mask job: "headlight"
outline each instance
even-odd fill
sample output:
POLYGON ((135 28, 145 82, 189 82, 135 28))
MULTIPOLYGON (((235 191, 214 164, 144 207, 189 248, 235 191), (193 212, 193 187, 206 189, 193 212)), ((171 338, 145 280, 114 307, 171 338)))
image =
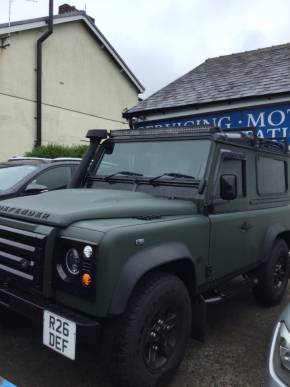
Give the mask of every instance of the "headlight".
POLYGON ((290 386, 290 333, 286 325, 283 321, 277 323, 274 331, 271 343, 269 355, 268 360, 268 370, 269 380, 267 384, 268 385, 279 387, 285 387, 290 386))
POLYGON ((282 366, 289 371, 290 371, 290 333, 287 328, 284 322, 281 322, 280 333, 279 332, 280 337, 279 350, 280 358, 282 366))
POLYGON ((69 273, 73 275, 78 275, 80 272, 80 257, 78 252, 77 249, 73 248, 69 249, 66 255, 65 261, 66 263, 66 267, 69 273))
POLYGON ((59 237, 56 241, 54 253, 54 261, 55 267, 53 281, 53 286, 54 288, 76 296, 85 298, 88 300, 95 300, 96 294, 96 276, 98 253, 98 246, 95 242, 84 241, 77 239, 73 239, 66 237, 59 237))

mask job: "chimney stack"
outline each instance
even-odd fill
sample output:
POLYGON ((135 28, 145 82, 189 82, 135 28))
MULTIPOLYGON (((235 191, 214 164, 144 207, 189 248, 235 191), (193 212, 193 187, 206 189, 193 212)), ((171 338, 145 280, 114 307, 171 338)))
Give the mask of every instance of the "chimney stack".
POLYGON ((75 6, 71 6, 71 5, 65 3, 65 4, 60 5, 58 11, 59 15, 70 13, 76 12, 78 11, 75 6))
POLYGON ((61 15, 67 15, 71 13, 79 13, 87 16, 87 18, 92 22, 90 23, 95 24, 95 19, 88 15, 86 13, 84 10, 79 10, 74 6, 68 5, 70 4, 65 3, 65 4, 60 5, 58 10, 58 14, 61 15))

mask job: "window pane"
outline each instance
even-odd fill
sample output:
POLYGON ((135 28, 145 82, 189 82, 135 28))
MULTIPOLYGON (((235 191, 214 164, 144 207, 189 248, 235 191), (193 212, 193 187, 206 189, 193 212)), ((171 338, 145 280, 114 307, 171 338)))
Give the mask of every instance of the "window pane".
POLYGON ((14 185, 26 176, 33 172, 37 167, 38 166, 28 165, 17 165, 19 166, 5 167, 1 167, 0 170, 0 190, 6 190, 13 187, 14 185))
POLYGON ((112 154, 105 154, 99 167, 95 174, 100 175, 108 175, 122 171, 127 171, 139 173, 146 177, 155 177, 167 173, 179 173, 189 175, 199 179, 203 177, 205 171, 210 145, 210 141, 206 140, 186 140, 182 141, 167 141, 115 143, 112 154))
POLYGON ((222 163, 217 186, 217 191, 215 195, 215 197, 220 198, 220 177, 225 174, 232 174, 237 176, 237 195, 238 197, 242 197, 245 195, 244 190, 244 185, 243 178, 244 180, 243 169, 243 165, 244 161, 243 160, 231 159, 227 159, 227 158, 222 161, 222 163))
POLYGON ((46 186, 49 190, 64 188, 66 188, 66 187, 70 181, 71 177, 71 170, 70 166, 66 166, 64 167, 59 167, 50 169, 46 171, 41 174, 35 179, 32 182, 32 183, 46 186))
POLYGON ((257 161, 258 185, 258 193, 261 194, 282 193, 286 191, 286 183, 285 162, 280 160, 273 159, 268 157, 259 157, 257 161))

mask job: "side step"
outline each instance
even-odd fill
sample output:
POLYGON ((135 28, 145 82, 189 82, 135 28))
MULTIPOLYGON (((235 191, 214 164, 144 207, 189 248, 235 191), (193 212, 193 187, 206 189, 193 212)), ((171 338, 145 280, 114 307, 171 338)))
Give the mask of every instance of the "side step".
POLYGON ((191 337, 199 341, 205 342, 207 331, 207 306, 210 304, 219 303, 231 298, 248 290, 254 287, 257 283, 257 278, 252 278, 240 276, 227 283, 227 285, 223 287, 217 288, 211 291, 197 297, 192 304, 192 312, 193 316, 191 333, 191 337))
POLYGON ((206 304, 219 303, 232 298, 240 294, 245 292, 254 287, 257 283, 257 278, 253 278, 247 277, 246 278, 239 276, 226 284, 225 286, 214 289, 204 295, 204 299, 206 304))

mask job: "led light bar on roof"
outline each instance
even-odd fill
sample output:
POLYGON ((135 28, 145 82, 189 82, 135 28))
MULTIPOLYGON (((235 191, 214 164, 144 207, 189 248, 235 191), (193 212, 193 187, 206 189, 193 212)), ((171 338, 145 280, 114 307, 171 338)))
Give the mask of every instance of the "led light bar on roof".
POLYGON ((133 136, 167 135, 171 135, 180 134, 180 135, 205 134, 215 133, 220 131, 220 129, 216 127, 210 126, 196 126, 194 127, 182 127, 160 128, 141 129, 119 130, 113 130, 109 133, 112 137, 133 136))

